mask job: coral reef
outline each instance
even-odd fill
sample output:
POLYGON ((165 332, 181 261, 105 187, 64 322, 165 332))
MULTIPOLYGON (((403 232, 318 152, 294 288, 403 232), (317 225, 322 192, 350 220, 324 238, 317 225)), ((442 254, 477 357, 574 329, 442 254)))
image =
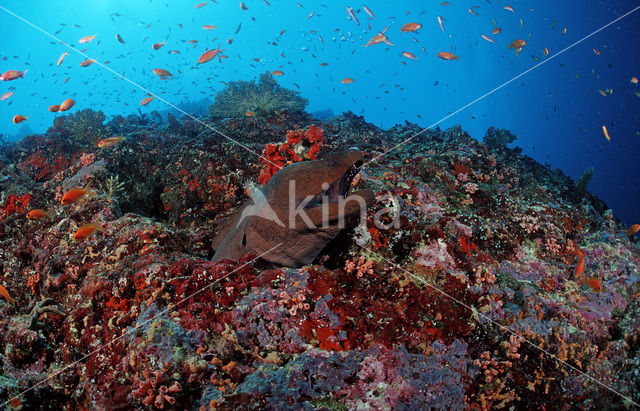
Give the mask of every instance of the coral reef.
POLYGON ((321 121, 306 114, 272 113, 261 117, 259 111, 287 109, 278 100, 294 100, 294 111, 305 107, 266 76, 259 82, 234 83, 215 100, 213 124, 280 165, 327 156, 357 145, 369 163, 351 184, 357 189, 371 189, 376 195, 362 224, 341 233, 310 263, 296 269, 271 266, 247 253, 238 261, 214 261, 211 241, 247 198, 243 185, 266 181, 276 172, 252 153, 219 138, 189 120, 172 118, 168 124, 140 116, 112 118, 108 129, 126 131, 126 141, 107 149, 97 149, 94 139, 109 133, 99 112, 82 111, 51 128, 46 134, 28 136, 19 143, 0 146, 3 174, 0 204, 0 284, 10 297, 0 298, 0 405, 26 409, 454 409, 528 408, 625 409, 640 401, 640 246, 625 235, 624 228, 604 203, 562 175, 505 146, 516 138, 506 130, 489 129, 483 143, 473 139, 459 127, 429 130, 387 154, 379 155, 421 129, 409 122, 383 131, 350 112, 321 121), (59 205, 65 189, 88 184, 95 193, 71 205, 59 205), (72 241, 75 230, 86 223, 98 223, 102 229, 85 241, 72 241), (48 218, 30 221, 24 216, 33 207, 47 211, 48 218), (256 117, 243 112, 258 109, 256 117))

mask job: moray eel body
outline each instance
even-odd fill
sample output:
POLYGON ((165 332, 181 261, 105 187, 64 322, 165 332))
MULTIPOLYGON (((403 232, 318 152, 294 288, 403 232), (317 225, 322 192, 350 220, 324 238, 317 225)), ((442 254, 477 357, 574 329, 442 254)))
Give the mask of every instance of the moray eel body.
POLYGON ((365 215, 367 205, 373 201, 373 192, 367 189, 350 193, 351 182, 363 160, 360 150, 348 150, 333 154, 321 160, 294 163, 278 171, 269 181, 260 192, 254 192, 250 201, 238 210, 214 240, 213 247, 216 251, 213 259, 217 261, 225 259, 238 260, 249 252, 259 256, 276 246, 279 246, 260 258, 276 265, 291 267, 298 267, 311 263, 329 241, 336 237, 346 221, 355 216, 365 215))

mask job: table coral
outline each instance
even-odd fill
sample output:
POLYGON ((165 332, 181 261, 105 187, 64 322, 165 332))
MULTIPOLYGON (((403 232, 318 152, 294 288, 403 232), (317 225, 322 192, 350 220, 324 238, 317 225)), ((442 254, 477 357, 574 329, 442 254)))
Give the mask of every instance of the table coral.
POLYGON ((220 118, 245 116, 247 112, 272 112, 276 110, 285 110, 295 112, 303 111, 308 101, 297 92, 278 85, 271 73, 267 72, 260 75, 258 81, 239 81, 229 82, 226 87, 217 94, 213 103, 208 107, 208 111, 213 118, 220 118))

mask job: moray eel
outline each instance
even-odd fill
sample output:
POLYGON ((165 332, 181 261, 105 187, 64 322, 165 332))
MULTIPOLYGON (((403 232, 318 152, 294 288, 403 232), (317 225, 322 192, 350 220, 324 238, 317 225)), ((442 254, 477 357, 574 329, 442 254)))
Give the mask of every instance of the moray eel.
POLYGON ((363 160, 363 155, 359 150, 352 149, 335 153, 321 160, 294 163, 278 171, 260 191, 254 191, 251 200, 239 209, 213 241, 214 255, 212 260, 219 261, 224 259, 237 260, 250 252, 275 265, 291 267, 298 267, 311 263, 328 242, 334 239, 350 217, 364 215, 367 205, 373 201, 373 192, 367 189, 350 193, 351 182, 363 160), (279 246, 264 255, 261 255, 276 246, 279 246))

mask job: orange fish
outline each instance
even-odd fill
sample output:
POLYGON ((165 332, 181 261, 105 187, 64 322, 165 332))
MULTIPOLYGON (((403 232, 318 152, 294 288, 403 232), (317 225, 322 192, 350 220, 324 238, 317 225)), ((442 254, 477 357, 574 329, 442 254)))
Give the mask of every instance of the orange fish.
POLYGON ((512 6, 506 5, 505 7, 504 5, 504 10, 511 11, 509 12, 515 13, 515 11, 513 7, 512 6))
POLYGON ((638 79, 636 77, 632 77, 630 81, 633 84, 638 84, 638 79))
POLYGON ((601 283, 599 279, 595 277, 590 277, 586 280, 586 284, 594 291, 597 292, 601 292, 603 288, 601 283))
POLYGON ((639 230, 640 232, 640 224, 634 224, 625 231, 625 234, 630 237, 634 236, 639 230))
POLYGON ((347 5, 346 9, 350 17, 356 22, 358 26, 360 25, 359 21, 355 15, 352 9, 348 6, 347 5))
POLYGON ((576 278, 580 277, 584 270, 585 260, 585 253, 581 250, 578 247, 572 240, 569 240, 570 249, 568 251, 569 254, 578 256, 578 263, 575 270, 574 274, 576 278))
POLYGON ((114 146, 118 144, 124 140, 126 138, 122 137, 111 137, 109 138, 103 139, 98 142, 97 145, 100 148, 109 148, 114 146))
POLYGON ((75 101, 73 99, 69 98, 66 100, 61 104, 60 105, 58 111, 61 112, 67 111, 75 105, 75 101))
POLYGON ((150 96, 152 97, 147 97, 142 100, 141 99, 140 105, 146 105, 150 103, 156 97, 150 96))
POLYGON ((63 205, 68 205, 72 204, 76 202, 85 195, 94 195, 96 194, 89 190, 89 183, 83 188, 78 188, 72 189, 66 192, 63 196, 61 203, 63 205))
POLYGON ((445 30, 443 26, 443 18, 442 20, 441 16, 437 16, 438 23, 443 33, 444 31, 445 33, 445 30))
POLYGON ((209 3, 203 2, 197 4, 193 7, 195 8, 197 8, 195 9, 201 8, 207 5, 209 3))
POLYGON ((400 31, 405 32, 414 32, 420 29, 423 26, 419 23, 407 23, 401 27, 400 31))
POLYGON ((495 41, 488 36, 483 34, 480 36, 487 41, 493 43, 495 43, 495 41))
POLYGON ((8 292, 4 286, 0 285, 0 296, 1 296, 9 302, 9 303, 14 304, 15 300, 10 296, 8 292))
POLYGON ((172 74, 168 71, 164 69, 158 68, 152 70, 154 74, 155 74, 160 77, 172 77, 172 74))
POLYGON ((55 105, 51 105, 48 109, 49 112, 58 112, 60 107, 60 105, 54 104, 55 105))
POLYGON ((91 59, 85 59, 87 60, 83 60, 80 64, 80 67, 87 67, 95 63, 95 60, 91 59))
POLYGON ((64 52, 59 58, 57 62, 57 66, 60 66, 63 61, 63 59, 70 53, 68 52, 64 52))
POLYGON ((211 25, 206 25, 202 26, 202 29, 207 30, 217 29, 216 28, 218 27, 211 25))
POLYGON ((364 4, 363 8, 366 13, 372 18, 370 19, 374 19, 375 17, 372 11, 365 5, 364 4))
POLYGON ((367 44, 365 44, 365 48, 366 47, 377 44, 383 43, 387 44, 391 46, 395 45, 389 41, 387 36, 383 33, 387 30, 386 29, 381 32, 380 32, 375 36, 369 40, 367 44))
POLYGON ((221 45, 222 44, 220 44, 217 49, 208 50, 200 56, 198 60, 198 64, 200 64, 208 62, 213 59, 219 54, 224 51, 224 49, 220 49, 221 45))
POLYGON ((244 114, 248 117, 252 117, 256 116, 256 113, 252 111, 248 111, 244 114))
POLYGON ((602 54, 602 51, 594 48, 593 49, 594 54, 598 55, 598 56, 602 54))
POLYGON ((152 46, 153 50, 157 50, 164 46, 166 43, 162 42, 164 43, 154 43, 152 46))
POLYGON ((497 27, 493 29, 492 32, 493 35, 496 35, 500 33, 502 29, 499 27, 497 27))
POLYGON ((611 140, 607 127, 604 125, 603 124, 602 128, 605 138, 609 141, 611 140))
POLYGON ((478 13, 475 12, 472 8, 468 8, 468 10, 471 15, 476 15, 477 17, 478 13))
POLYGON ((509 48, 515 49, 517 56, 521 52, 523 47, 526 45, 526 41, 519 39, 517 39, 508 45, 509 48))
POLYGON ((98 35, 96 34, 97 35, 87 36, 86 36, 80 39, 79 42, 80 44, 84 44, 90 42, 95 39, 95 37, 98 35))
POLYGON ((97 231, 101 229, 98 224, 94 223, 90 223, 82 226, 78 228, 78 229, 74 235, 74 241, 81 241, 87 239, 97 231))
POLYGON ((20 115, 15 115, 12 120, 14 124, 18 124, 22 122, 22 121, 26 121, 28 118, 28 117, 20 115))
POLYGON ((271 73, 274 76, 282 76, 284 75, 283 71, 279 70, 276 70, 271 73))
POLYGON ((436 55, 440 58, 444 60, 459 60, 459 56, 454 55, 453 53, 447 52, 440 52, 436 55))
POLYGON ((549 51, 548 48, 545 47, 543 51, 543 57, 545 57, 549 55, 549 51))
POLYGON ((515 40, 507 46, 510 48, 515 48, 515 49, 524 47, 526 45, 526 41, 520 39, 516 39, 518 40, 515 40))
POLYGON ((27 220, 40 220, 44 218, 48 218, 49 214, 45 211, 41 209, 32 209, 34 210, 30 210, 26 215, 27 220))
POLYGON ((577 248, 576 249, 576 254, 578 257, 578 263, 576 267, 575 273, 575 277, 579 277, 584 272, 585 258, 585 253, 581 250, 577 248))
POLYGON ((0 80, 3 81, 8 81, 15 80, 19 78, 24 78, 24 74, 29 70, 26 70, 22 72, 15 70, 9 70, 0 75, 0 80))
POLYGON ((417 60, 417 57, 413 54, 411 52, 405 51, 401 53, 403 54, 402 55, 407 58, 417 60))
POLYGON ((350 84, 354 82, 355 80, 351 78, 348 77, 341 80, 342 85, 343 84, 350 84))
POLYGON ((0 101, 5 100, 12 96, 15 93, 11 92, 7 92, 5 93, 1 96, 0 97, 0 101))

